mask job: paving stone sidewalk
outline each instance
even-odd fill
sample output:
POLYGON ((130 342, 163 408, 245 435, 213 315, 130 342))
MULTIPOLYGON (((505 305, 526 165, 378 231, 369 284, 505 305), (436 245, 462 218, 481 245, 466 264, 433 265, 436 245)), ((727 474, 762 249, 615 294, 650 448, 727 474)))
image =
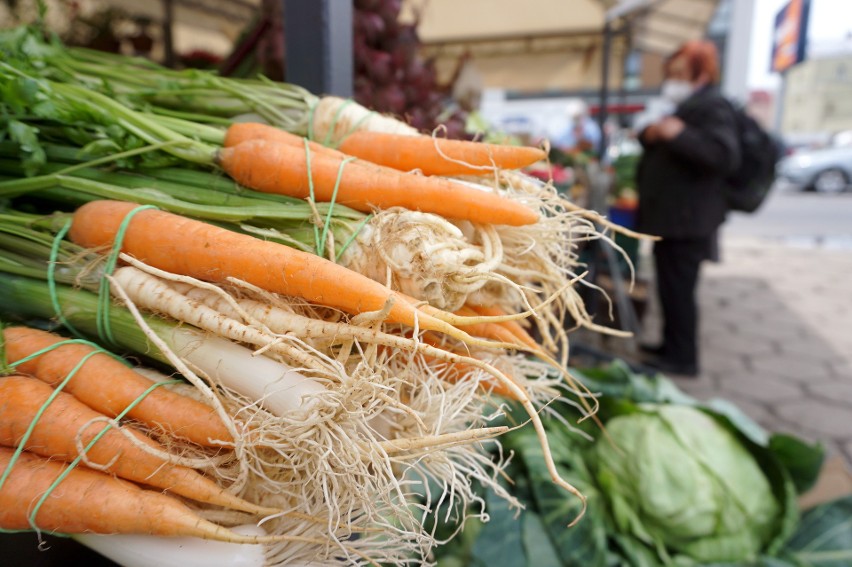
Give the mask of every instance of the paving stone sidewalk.
MULTIPOLYGON (((699 379, 673 379, 686 391, 699 398, 721 397, 732 401, 767 429, 792 433, 808 439, 822 441, 833 454, 840 455, 852 466, 852 251, 796 247, 778 241, 730 236, 723 244, 723 261, 718 264, 705 264, 699 294, 701 309, 700 335, 702 358, 699 379)), ((653 303, 645 321, 645 335, 650 338, 658 336, 660 321, 653 303)))

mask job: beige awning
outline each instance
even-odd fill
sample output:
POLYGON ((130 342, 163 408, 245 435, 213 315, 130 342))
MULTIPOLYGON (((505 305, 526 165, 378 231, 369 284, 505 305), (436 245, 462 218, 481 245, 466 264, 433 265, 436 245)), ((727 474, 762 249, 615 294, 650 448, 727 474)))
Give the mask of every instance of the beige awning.
POLYGON ((718 7, 718 0, 622 0, 608 10, 605 17, 610 21, 629 21, 632 46, 638 50, 666 55, 673 52, 685 41, 703 37, 710 22, 718 7))
POLYGON ((410 21, 419 16, 419 35, 424 45, 424 54, 436 60, 440 79, 448 81, 463 60, 474 66, 484 86, 531 92, 594 89, 600 87, 605 24, 608 19, 617 33, 611 36, 609 87, 617 89, 621 85, 624 59, 630 47, 656 54, 669 54, 684 40, 702 37, 719 0, 405 0, 403 18, 410 21))
MULTIPOLYGON (((435 58, 440 80, 448 81, 464 58, 476 68, 484 87, 505 88, 522 91, 571 90, 590 87, 600 82, 603 22, 607 6, 599 0, 471 0, 406 0, 402 19, 411 21, 416 13, 419 17, 418 34, 424 45, 424 55, 435 58)), ((614 64, 612 80, 617 83, 620 79, 619 66, 614 64)), ((623 41, 613 53, 614 58, 623 55, 623 41)))

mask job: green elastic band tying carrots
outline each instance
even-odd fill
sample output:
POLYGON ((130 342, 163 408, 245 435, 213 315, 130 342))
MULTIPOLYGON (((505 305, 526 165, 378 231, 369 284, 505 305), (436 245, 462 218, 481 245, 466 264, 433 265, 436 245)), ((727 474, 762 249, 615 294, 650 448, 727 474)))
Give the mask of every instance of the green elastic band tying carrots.
POLYGON ((82 337, 82 335, 65 317, 59 301, 56 287, 55 274, 55 269, 57 262, 59 249, 62 241, 70 229, 72 223, 70 218, 56 235, 53 241, 51 248, 47 271, 47 281, 49 294, 52 306, 60 323, 68 329, 73 334, 78 337, 82 337))
POLYGON ((328 212, 323 226, 323 230, 319 247, 317 251, 318 255, 323 256, 325 251, 329 228, 332 219, 332 215, 345 165, 350 162, 356 159, 353 157, 348 157, 343 160, 340 165, 330 201, 328 204, 328 212))
MULTIPOLYGON (((309 197, 311 204, 316 204, 314 187, 311 164, 311 153, 308 140, 304 140, 304 144, 306 155, 306 165, 309 188, 309 197)), ((321 256, 322 254, 320 246, 320 239, 319 228, 316 222, 313 225, 313 229, 314 233, 316 254, 321 256)), ((312 209, 316 212, 315 208, 312 209)))
MULTIPOLYGON (((14 367, 36 358, 46 353, 68 344, 85 344, 94 348, 92 352, 86 354, 74 367, 57 387, 36 415, 35 419, 31 423, 24 435, 19 442, 19 445, 10 461, 9 465, 0 478, 0 488, 1 490, 15 462, 22 451, 24 446, 29 438, 38 420, 51 402, 82 367, 89 358, 99 353, 106 354, 118 359, 127 364, 123 359, 92 342, 82 339, 68 339, 41 349, 15 362, 8 365, 14 367)), ((147 391, 143 396, 147 395, 147 391)))
MULTIPOLYGON (((115 356, 97 345, 88 341, 77 339, 70 339, 44 348, 12 364, 19 364, 66 344, 76 343, 89 344, 97 349, 84 356, 55 389, 38 411, 19 443, 6 469, 0 477, 0 488, 1 490, 24 448, 36 425, 48 407, 80 369, 87 360, 96 354, 103 353, 115 356)), ((61 475, 56 479, 42 496, 34 507, 29 520, 32 530, 14 530, 0 529, 0 533, 40 532, 35 519, 42 505, 57 486, 79 463, 86 452, 113 426, 111 422, 85 446, 82 454, 75 458, 61 475)), ((163 385, 180 383, 180 380, 170 380, 155 383, 139 396, 119 414, 116 416, 115 420, 120 420, 155 389, 163 385)), ((57 534, 52 535, 66 536, 67 534, 57 534)))
MULTIPOLYGON (((109 281, 103 276, 100 282, 98 295, 97 332, 102 341, 107 342, 112 345, 116 345, 111 329, 109 313, 110 302, 109 281)), ((105 264, 104 275, 111 275, 115 270, 123 241, 130 222, 137 213, 149 209, 158 209, 152 205, 141 205, 129 212, 122 221, 117 232, 112 248, 105 264)))
POLYGON ((345 251, 354 241, 360 232, 363 228, 374 216, 373 213, 369 214, 361 221, 353 232, 345 242, 338 252, 335 258, 335 262, 339 261, 345 251))
POLYGON ((1 319, 0 322, 0 376, 4 376, 11 373, 11 366, 8 365, 4 332, 5 324, 1 319))
MULTIPOLYGON (((164 385, 181 383, 179 379, 158 382, 153 384, 147 389, 120 413, 116 417, 114 421, 107 422, 106 426, 85 446, 83 450, 55 480, 35 505, 29 519, 30 524, 35 532, 40 532, 35 522, 36 517, 41 507, 52 492, 70 473, 80 462, 85 454, 112 428, 114 422, 121 419, 148 395, 155 389, 164 385)), ((53 395, 47 402, 52 401, 53 395)), ((40 412, 36 418, 40 417, 40 412)))
MULTIPOLYGON (((332 119, 324 140, 321 142, 324 146, 336 149, 346 138, 359 129, 362 124, 376 113, 375 111, 369 111, 350 127, 350 129, 338 140, 332 143, 331 137, 336 127, 342 113, 346 106, 355 102, 352 98, 343 100, 345 101, 339 106, 332 119)), ((308 111, 308 125, 307 138, 312 141, 315 141, 314 129, 315 111, 317 104, 313 104, 308 111)))
MULTIPOLYGON (((316 255, 324 257, 325 248, 328 236, 328 231, 331 221, 335 204, 345 165, 355 159, 353 156, 345 159, 340 164, 331 199, 328 205, 328 210, 325 221, 323 222, 322 233, 320 233, 319 226, 315 222, 313 227, 314 231, 316 255)), ((309 186, 309 198, 312 203, 316 203, 314 185, 311 164, 311 152, 308 139, 304 139, 304 146, 306 154, 307 166, 307 171, 309 186)))

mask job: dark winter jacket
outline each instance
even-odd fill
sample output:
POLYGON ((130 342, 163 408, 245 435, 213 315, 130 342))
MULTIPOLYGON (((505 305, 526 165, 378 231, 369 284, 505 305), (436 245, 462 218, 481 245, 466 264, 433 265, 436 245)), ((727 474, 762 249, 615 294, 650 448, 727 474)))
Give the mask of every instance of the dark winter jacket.
POLYGON ((637 226, 642 232, 668 238, 705 238, 713 235, 726 216, 725 178, 738 168, 740 160, 738 134, 732 107, 715 88, 707 86, 699 90, 677 108, 675 115, 685 122, 685 129, 672 140, 643 144, 644 151, 637 170, 637 184, 640 200, 637 226))

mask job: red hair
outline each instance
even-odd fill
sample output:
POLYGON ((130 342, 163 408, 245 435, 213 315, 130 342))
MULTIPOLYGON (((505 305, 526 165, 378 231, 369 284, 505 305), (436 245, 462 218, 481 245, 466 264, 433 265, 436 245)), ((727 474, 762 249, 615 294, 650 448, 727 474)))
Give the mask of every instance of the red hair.
POLYGON ((719 82, 720 76, 718 56, 717 48, 713 42, 705 40, 692 40, 686 42, 674 53, 666 60, 665 67, 666 73, 674 60, 683 57, 686 61, 690 74, 690 80, 696 80, 702 73, 706 73, 710 83, 715 84, 719 82))

